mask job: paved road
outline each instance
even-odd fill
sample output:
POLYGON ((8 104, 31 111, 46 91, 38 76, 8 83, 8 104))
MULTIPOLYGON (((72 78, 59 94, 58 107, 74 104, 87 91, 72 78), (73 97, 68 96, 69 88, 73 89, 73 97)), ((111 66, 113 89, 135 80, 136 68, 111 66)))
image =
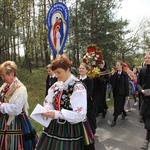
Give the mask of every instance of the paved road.
POLYGON ((143 126, 144 126, 142 122, 141 124, 139 121, 140 119, 139 115, 138 106, 132 106, 132 111, 130 112, 128 112, 128 116, 124 119, 126 120, 121 120, 121 116, 119 116, 117 121, 117 125, 113 127, 110 127, 111 121, 112 123, 113 118, 112 113, 113 115, 113 107, 112 109, 108 109, 108 114, 107 112, 106 118, 102 119, 101 120, 101 116, 98 116, 97 119, 97 128, 95 137, 96 145, 96 150, 139 150, 145 138, 145 135, 146 131, 143 126))

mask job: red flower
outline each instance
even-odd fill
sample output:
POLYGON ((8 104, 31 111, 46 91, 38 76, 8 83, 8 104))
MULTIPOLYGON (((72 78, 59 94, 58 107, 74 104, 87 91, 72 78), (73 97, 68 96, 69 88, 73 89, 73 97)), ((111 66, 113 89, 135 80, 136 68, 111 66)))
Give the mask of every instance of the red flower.
POLYGON ((89 46, 88 48, 87 46, 87 51, 88 53, 93 52, 97 51, 96 50, 95 47, 91 46, 89 46))
POLYGON ((83 56, 83 62, 89 66, 89 68, 88 72, 91 72, 91 74, 93 70, 95 67, 99 67, 98 66, 103 60, 103 58, 102 51, 97 51, 98 48, 96 44, 94 44, 87 47, 87 53, 84 53, 83 56))

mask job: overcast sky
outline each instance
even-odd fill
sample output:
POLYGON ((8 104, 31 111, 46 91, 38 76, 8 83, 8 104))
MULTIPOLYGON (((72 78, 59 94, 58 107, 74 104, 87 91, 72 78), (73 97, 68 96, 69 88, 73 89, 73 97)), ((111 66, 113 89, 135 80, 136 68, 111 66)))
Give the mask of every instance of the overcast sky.
MULTIPOLYGON (((130 26, 131 28, 135 26, 140 23, 143 18, 147 18, 148 16, 150 19, 150 0, 122 0, 122 9, 120 9, 118 13, 118 17, 122 17, 121 16, 125 19, 126 19, 130 20, 130 26)), ((75 2, 75 0, 71 0, 70 3, 70 4, 74 4, 75 2)))
POLYGON ((133 27, 140 23, 140 21, 144 18, 148 18, 146 17, 150 18, 150 0, 123 0, 122 3, 122 9, 119 10, 118 15, 124 17, 122 18, 130 20, 130 27, 133 27))

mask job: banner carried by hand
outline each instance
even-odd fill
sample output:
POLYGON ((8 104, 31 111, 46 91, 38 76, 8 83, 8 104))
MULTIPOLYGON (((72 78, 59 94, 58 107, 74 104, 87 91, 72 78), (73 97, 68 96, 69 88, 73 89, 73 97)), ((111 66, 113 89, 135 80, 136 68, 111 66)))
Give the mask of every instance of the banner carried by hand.
POLYGON ((69 22, 68 17, 69 17, 68 13, 68 9, 66 5, 65 4, 61 2, 57 2, 49 9, 47 17, 48 34, 48 39, 50 46, 53 51, 53 53, 57 54, 61 54, 64 48, 68 35, 69 26, 69 22))

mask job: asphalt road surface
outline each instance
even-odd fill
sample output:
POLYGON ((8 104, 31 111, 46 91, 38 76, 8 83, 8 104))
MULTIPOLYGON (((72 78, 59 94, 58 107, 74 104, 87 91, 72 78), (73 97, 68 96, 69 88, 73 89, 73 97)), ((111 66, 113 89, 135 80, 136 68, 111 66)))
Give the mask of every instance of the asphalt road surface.
POLYGON ((118 117, 116 126, 112 127, 110 127, 111 121, 112 123, 113 118, 112 113, 113 115, 113 108, 108 109, 108 111, 106 116, 103 120, 100 114, 96 119, 97 119, 97 128, 95 136, 95 140, 96 144, 95 143, 96 149, 97 150, 139 150, 144 141, 145 137, 146 131, 144 128, 144 124, 139 121, 140 119, 138 108, 138 106, 134 106, 132 103, 132 107, 131 112, 128 112, 126 117, 125 120, 121 120, 121 116, 118 117))

